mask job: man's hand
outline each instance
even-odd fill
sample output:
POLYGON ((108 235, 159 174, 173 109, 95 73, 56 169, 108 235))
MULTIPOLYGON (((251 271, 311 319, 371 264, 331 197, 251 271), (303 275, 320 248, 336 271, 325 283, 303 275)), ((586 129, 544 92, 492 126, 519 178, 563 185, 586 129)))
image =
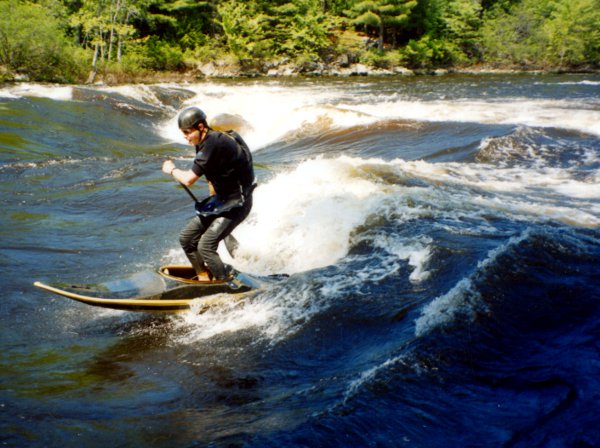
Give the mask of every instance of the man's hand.
POLYGON ((166 160, 165 162, 164 160, 162 167, 162 171, 166 174, 171 175, 173 170, 175 167, 174 163, 170 160, 166 160))

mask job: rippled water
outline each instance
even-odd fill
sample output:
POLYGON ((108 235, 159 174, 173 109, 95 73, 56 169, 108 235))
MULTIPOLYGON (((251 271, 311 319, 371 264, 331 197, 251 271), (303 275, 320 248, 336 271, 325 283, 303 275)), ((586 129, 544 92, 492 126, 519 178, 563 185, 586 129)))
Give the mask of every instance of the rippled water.
MULTIPOLYGON (((0 88, 0 154, 2 301, 0 441, 7 446, 254 446, 418 446, 599 446, 600 292, 600 78, 596 75, 518 75, 311 80, 210 82, 186 85, 64 87, 22 84, 0 88), (33 280, 97 283, 185 260, 178 246, 178 230, 194 212, 188 196, 159 170, 165 157, 186 168, 194 151, 185 145, 174 120, 179 109, 189 105, 201 106, 209 115, 238 114, 246 120, 243 135, 253 150, 259 180, 253 212, 234 233, 241 245, 235 259, 222 255, 238 269, 256 275, 289 274, 247 301, 201 314, 156 315, 96 309, 33 289, 33 280)), ((206 189, 202 183, 194 191, 202 197, 206 189)))

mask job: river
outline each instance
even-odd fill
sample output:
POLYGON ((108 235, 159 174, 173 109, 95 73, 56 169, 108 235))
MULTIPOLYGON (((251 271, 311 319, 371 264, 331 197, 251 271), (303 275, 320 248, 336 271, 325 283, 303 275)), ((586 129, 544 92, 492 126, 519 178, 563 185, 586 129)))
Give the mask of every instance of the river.
MULTIPOLYGON (((11 85, 0 88, 1 300, 0 443, 15 447, 491 447, 599 447, 600 443, 600 75, 515 75, 210 81, 187 84, 105 86, 11 85), (241 133, 253 151, 258 181, 251 215, 234 233, 241 245, 233 260, 225 250, 222 257, 237 269, 258 276, 286 274, 247 301, 199 313, 155 314, 108 310, 77 303, 33 288, 33 280, 90 283, 119 278, 184 260, 177 233, 194 211, 190 199, 160 168, 166 157, 186 169, 194 156, 176 127, 177 111, 195 104, 211 116, 238 114, 247 122, 241 133)), ((206 183, 193 186, 198 197, 206 194, 206 183)))

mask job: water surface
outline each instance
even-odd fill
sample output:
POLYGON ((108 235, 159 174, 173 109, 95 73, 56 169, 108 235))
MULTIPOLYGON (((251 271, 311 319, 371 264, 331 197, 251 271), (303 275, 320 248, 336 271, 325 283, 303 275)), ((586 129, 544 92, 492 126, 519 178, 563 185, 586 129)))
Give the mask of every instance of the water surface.
MULTIPOLYGON (((595 75, 489 75, 369 79, 261 80, 116 87, 19 84, 0 89, 0 261, 2 265, 0 439, 7 446, 153 446, 307 446, 445 447, 450 446, 599 446, 600 190, 600 78, 595 75), (237 113, 249 123, 243 134, 253 150, 259 183, 251 216, 234 233, 242 245, 234 260, 223 250, 223 257, 240 270, 257 275, 289 274, 246 302, 200 314, 153 315, 104 310, 80 304, 33 289, 32 281, 99 282, 185 261, 178 245, 178 231, 194 212, 189 197, 159 170, 165 157, 186 169, 194 156, 176 128, 176 112, 189 105, 198 105, 210 115, 237 113)), ((206 185, 200 182, 194 190, 198 196, 206 195, 206 185)))

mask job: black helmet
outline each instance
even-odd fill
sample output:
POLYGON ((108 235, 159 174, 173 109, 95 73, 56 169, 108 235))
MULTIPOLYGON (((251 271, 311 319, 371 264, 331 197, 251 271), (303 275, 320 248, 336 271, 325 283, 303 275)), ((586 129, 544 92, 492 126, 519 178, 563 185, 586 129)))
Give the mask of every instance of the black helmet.
POLYGON ((202 122, 206 122, 206 114, 200 109, 196 107, 189 107, 181 112, 178 117, 178 125, 180 129, 187 129, 196 128, 198 124, 202 122))

